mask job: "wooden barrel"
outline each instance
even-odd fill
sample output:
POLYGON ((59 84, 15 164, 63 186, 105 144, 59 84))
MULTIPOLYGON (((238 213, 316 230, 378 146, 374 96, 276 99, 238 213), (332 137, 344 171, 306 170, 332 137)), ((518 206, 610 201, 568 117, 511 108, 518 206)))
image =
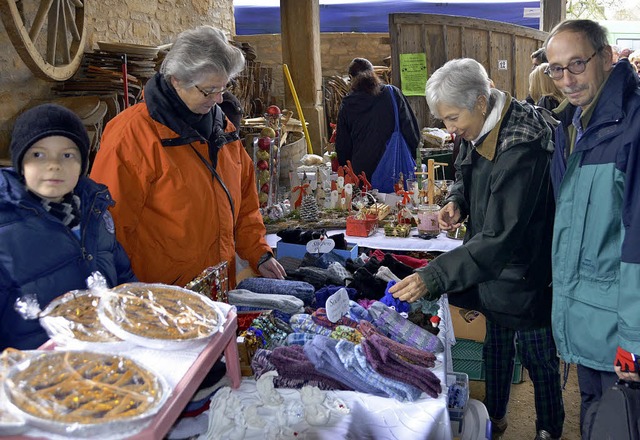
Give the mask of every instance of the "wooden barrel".
POLYGON ((307 152, 307 148, 304 133, 300 132, 289 132, 287 136, 287 141, 280 150, 280 178, 281 186, 284 185, 288 187, 290 186, 289 172, 293 172, 301 165, 300 160, 307 152))

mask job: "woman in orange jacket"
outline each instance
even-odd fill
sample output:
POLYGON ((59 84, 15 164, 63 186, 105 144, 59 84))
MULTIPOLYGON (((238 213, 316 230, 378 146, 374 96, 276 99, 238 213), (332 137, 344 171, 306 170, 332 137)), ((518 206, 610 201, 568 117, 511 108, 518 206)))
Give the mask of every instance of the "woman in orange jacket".
POLYGON ((275 260, 265 239, 265 229, 259 209, 253 163, 240 142, 235 129, 218 106, 227 83, 245 67, 242 51, 229 44, 223 32, 207 25, 180 33, 159 71, 144 87, 144 100, 122 112, 106 125, 90 177, 109 186, 116 204, 111 210, 117 226, 117 236, 130 257, 133 269, 141 281, 185 285, 207 267, 228 261, 231 286, 235 286, 235 269, 236 253, 262 275, 271 278, 284 278, 285 272, 281 265, 275 260))

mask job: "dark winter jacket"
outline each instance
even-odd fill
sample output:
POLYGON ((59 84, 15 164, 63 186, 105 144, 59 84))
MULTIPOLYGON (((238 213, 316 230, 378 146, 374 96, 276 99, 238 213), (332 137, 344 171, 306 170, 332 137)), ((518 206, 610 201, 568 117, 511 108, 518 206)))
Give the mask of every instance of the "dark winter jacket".
MULTIPOLYGON (((359 91, 352 92, 343 98, 338 118, 336 142, 336 151, 340 165, 346 165, 346 161, 350 160, 356 175, 363 170, 370 181, 372 175, 385 151, 386 144, 395 128, 395 122, 390 89, 382 84, 382 91, 377 95, 359 91)), ((399 111, 400 130, 414 158, 420 139, 420 130, 415 116, 406 98, 396 87, 392 86, 399 111)))
POLYGON ((58 219, 46 211, 38 200, 29 194, 17 174, 12 169, 1 169, 0 174, 0 351, 9 346, 21 349, 33 349, 46 342, 48 336, 37 320, 26 320, 13 309, 16 299, 22 295, 35 294, 41 309, 45 308, 53 299, 71 290, 86 289, 86 279, 93 271, 100 271, 105 277, 110 287, 126 282, 137 281, 131 269, 128 257, 116 239, 113 220, 107 209, 113 203, 106 186, 98 184, 86 177, 81 177, 74 191, 81 199, 80 239, 58 219))
POLYGON ((500 120, 494 128, 474 146, 464 139, 456 162, 457 176, 447 202, 456 202, 463 217, 469 216, 468 226, 463 245, 438 257, 424 268, 417 270, 433 298, 449 291, 452 302, 460 291, 477 295, 480 309, 490 321, 515 330, 536 328, 550 325, 551 301, 551 268, 550 259, 553 218, 553 197, 550 179, 550 167, 553 145, 550 141, 551 132, 544 120, 532 106, 524 105, 508 96, 500 120))

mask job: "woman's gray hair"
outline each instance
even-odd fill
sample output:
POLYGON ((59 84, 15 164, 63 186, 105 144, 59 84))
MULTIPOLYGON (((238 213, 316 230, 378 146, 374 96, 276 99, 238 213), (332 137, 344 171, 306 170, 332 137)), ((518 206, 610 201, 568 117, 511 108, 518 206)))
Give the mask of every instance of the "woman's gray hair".
POLYGON ((243 70, 245 66, 244 56, 242 51, 228 42, 227 38, 222 31, 211 26, 201 26, 180 33, 161 65, 160 72, 168 82, 173 77, 187 87, 195 85, 206 75, 214 74, 231 79, 243 70))
POLYGON ((429 109, 436 118, 441 119, 437 111, 437 105, 444 104, 473 111, 479 97, 484 95, 488 99, 490 95, 489 79, 485 68, 476 60, 468 58, 450 60, 435 71, 427 81, 425 93, 429 109))

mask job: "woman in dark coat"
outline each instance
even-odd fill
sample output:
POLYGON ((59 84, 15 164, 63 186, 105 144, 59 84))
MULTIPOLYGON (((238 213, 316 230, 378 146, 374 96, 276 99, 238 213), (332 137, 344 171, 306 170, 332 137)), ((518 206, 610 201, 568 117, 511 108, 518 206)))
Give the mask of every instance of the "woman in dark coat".
POLYGON ((364 171, 369 180, 385 151, 386 143, 394 131, 395 125, 393 103, 390 93, 395 93, 401 132, 414 158, 420 139, 420 130, 415 116, 407 100, 400 90, 394 86, 386 87, 373 70, 373 66, 367 59, 355 58, 348 67, 351 80, 351 92, 343 99, 339 113, 337 126, 336 149, 340 165, 345 165, 350 160, 356 174, 364 171))
POLYGON ((434 116, 443 121, 448 131, 461 138, 460 152, 456 160, 456 180, 439 214, 440 228, 449 230, 468 217, 468 225, 463 245, 438 257, 388 290, 394 297, 411 302, 423 297, 433 300, 448 292, 452 302, 459 295, 475 296, 487 323, 487 333, 483 348, 486 376, 486 394, 485 401, 495 436, 499 435, 507 429, 506 413, 515 358, 517 350, 534 385, 537 439, 557 439, 561 438, 564 416, 558 358, 551 327, 551 241, 554 216, 554 204, 550 178, 550 167, 553 148, 550 129, 541 115, 530 105, 522 104, 505 92, 490 87, 486 71, 480 63, 468 58, 449 61, 431 75, 426 86, 427 104, 434 116))

